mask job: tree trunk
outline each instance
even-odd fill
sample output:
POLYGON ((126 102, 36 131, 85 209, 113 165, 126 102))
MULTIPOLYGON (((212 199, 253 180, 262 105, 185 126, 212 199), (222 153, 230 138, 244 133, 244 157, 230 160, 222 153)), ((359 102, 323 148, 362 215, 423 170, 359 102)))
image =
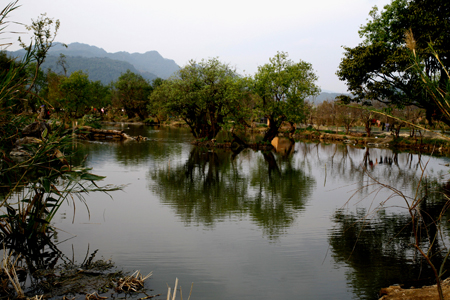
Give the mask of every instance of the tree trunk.
POLYGON ((264 136, 263 141, 270 142, 277 136, 279 131, 279 127, 275 121, 270 115, 269 117, 269 128, 267 132, 266 132, 264 136))
POLYGON ((370 137, 371 135, 371 119, 368 119, 365 124, 365 128, 367 135, 367 137, 370 137))
POLYGON ((290 135, 294 134, 296 130, 296 124, 293 122, 289 122, 290 126, 290 132, 289 130, 290 135))

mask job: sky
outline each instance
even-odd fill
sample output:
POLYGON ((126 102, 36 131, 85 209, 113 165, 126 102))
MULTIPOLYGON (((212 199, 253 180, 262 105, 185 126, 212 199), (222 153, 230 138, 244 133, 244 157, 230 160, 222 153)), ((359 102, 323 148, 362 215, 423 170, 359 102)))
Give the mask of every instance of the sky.
MULTIPOLYGON (((319 78, 317 83, 323 91, 343 93, 347 91, 345 83, 340 81, 335 74, 344 53, 342 46, 355 47, 361 42, 358 33, 360 26, 367 23, 368 15, 373 6, 383 7, 392 0, 279 0, 275 1, 235 0, 220 1, 202 0, 76 0, 18 0, 20 7, 11 13, 8 20, 28 25, 42 13, 47 13, 47 17, 60 20, 61 25, 55 41, 68 44, 78 42, 100 47, 109 52, 124 51, 142 53, 153 50, 157 51, 165 58, 172 59, 182 68, 191 58, 198 61, 214 57, 236 68, 240 74, 253 75, 259 66, 264 64, 279 51, 287 52, 294 62, 303 61, 311 63, 319 78)), ((1 42, 10 42, 14 43, 7 50, 13 51, 20 48, 17 41, 17 35, 3 34, 1 42)), ((10 24, 7 31, 20 31, 24 41, 29 39, 23 26, 10 24)), ((2 0, 5 5, 12 1, 2 0)))

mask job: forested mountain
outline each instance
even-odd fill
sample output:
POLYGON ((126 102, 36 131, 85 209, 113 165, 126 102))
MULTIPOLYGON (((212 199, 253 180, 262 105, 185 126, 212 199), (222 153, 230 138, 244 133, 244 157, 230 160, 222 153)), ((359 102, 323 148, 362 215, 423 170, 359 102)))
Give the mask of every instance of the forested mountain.
MULTIPOLYGON (((120 75, 128 70, 134 73, 142 75, 145 79, 151 81, 159 76, 148 72, 139 72, 134 66, 127 62, 109 59, 110 58, 84 57, 76 56, 78 57, 66 56, 65 61, 66 61, 67 75, 69 75, 75 71, 81 70, 85 72, 89 75, 89 79, 93 81, 101 81, 104 85, 108 84, 112 81, 116 81, 120 75)), ((62 67, 57 64, 59 57, 50 54, 46 59, 42 67, 45 70, 50 69, 57 73, 63 74, 64 72, 62 67)))
POLYGON ((80 43, 70 43, 67 48, 64 47, 60 44, 55 44, 55 46, 50 49, 49 54, 57 56, 61 53, 67 56, 72 56, 74 57, 78 56, 92 58, 108 58, 113 60, 124 61, 133 65, 140 73, 148 72, 165 79, 171 76, 174 72, 178 71, 179 67, 173 60, 164 58, 156 51, 150 51, 143 53, 133 53, 123 52, 109 53, 98 47, 80 43))
MULTIPOLYGON (((120 75, 128 70, 141 75, 150 81, 158 77, 166 79, 180 68, 173 60, 163 58, 157 51, 150 51, 143 54, 123 52, 109 53, 100 48, 80 43, 70 43, 67 48, 59 43, 55 43, 48 53, 46 60, 42 67, 45 70, 49 68, 58 73, 63 73, 62 67, 57 64, 60 54, 64 54, 67 68, 67 76, 73 72, 79 70, 86 71, 89 75, 90 80, 96 81, 99 80, 105 84, 115 81, 120 75)), ((11 56, 22 56, 25 50, 17 50, 19 51, 9 52, 11 56)))
POLYGON ((317 105, 327 100, 330 101, 334 101, 337 96, 342 95, 342 93, 325 92, 321 92, 318 96, 311 99, 311 103, 312 102, 317 105))

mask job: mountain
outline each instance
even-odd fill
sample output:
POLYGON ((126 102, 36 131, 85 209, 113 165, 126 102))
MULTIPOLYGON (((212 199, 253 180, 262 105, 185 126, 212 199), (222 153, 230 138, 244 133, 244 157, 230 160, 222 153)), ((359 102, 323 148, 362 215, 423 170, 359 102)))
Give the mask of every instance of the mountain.
POLYGON ((49 55, 54 55, 58 56, 62 53, 67 56, 77 56, 93 58, 108 58, 113 60, 124 61, 131 64, 140 72, 146 72, 154 74, 157 76, 165 79, 169 77, 174 73, 179 70, 180 67, 176 64, 174 60, 164 58, 156 51, 150 51, 143 53, 133 53, 123 52, 109 53, 98 47, 80 43, 70 43, 67 48, 58 43, 49 50, 49 55))
POLYGON ((311 102, 317 105, 327 100, 330 101, 334 101, 337 96, 342 95, 343 95, 343 93, 325 92, 321 92, 317 97, 313 97, 311 100, 311 102))
MULTIPOLYGON (((128 70, 134 73, 139 74, 150 82, 159 76, 148 72, 140 72, 130 63, 122 61, 114 60, 107 58, 72 56, 66 56, 67 73, 68 75, 75 71, 81 70, 86 72, 89 76, 89 79, 93 81, 101 81, 104 85, 108 84, 112 81, 116 81, 122 73, 124 73, 128 70)), ((60 74, 64 73, 62 67, 57 64, 59 56, 49 55, 42 66, 43 70, 50 69, 60 74)))
MULTIPOLYGON (((62 52, 66 57, 68 75, 75 71, 79 70, 86 71, 89 75, 90 80, 96 81, 99 80, 104 84, 108 84, 112 81, 116 81, 119 76, 129 70, 144 77, 150 81, 158 77, 166 79, 180 68, 173 60, 164 58, 156 51, 149 51, 144 54, 123 52, 109 53, 103 49, 98 47, 80 43, 70 43, 67 48, 60 43, 55 43, 48 53, 46 60, 42 67, 45 70, 49 68, 58 73, 62 73, 62 68, 56 64, 62 52)), ((24 55, 24 49, 8 53, 12 56, 15 57, 24 55)))

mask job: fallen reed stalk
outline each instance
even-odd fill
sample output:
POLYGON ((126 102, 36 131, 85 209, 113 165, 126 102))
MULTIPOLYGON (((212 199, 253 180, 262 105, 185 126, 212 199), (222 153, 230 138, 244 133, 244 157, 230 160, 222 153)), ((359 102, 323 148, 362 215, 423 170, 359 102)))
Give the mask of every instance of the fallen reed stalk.
MULTIPOLYGON (((171 294, 171 288, 169 285, 168 288, 167 300, 175 300, 176 298, 177 289, 178 283, 178 278, 176 278, 175 283, 175 285, 173 290, 173 294, 172 296, 171 294), (171 299, 171 295, 172 297, 171 299)), ((190 300, 190 299, 192 292, 193 287, 193 283, 192 282, 188 300, 190 300)), ((180 299, 183 300, 182 294, 182 290, 180 285, 179 291, 180 289, 180 299)))
POLYGON ((139 270, 135 271, 132 275, 121 278, 118 281, 118 286, 116 287, 116 291, 119 292, 125 292, 132 291, 136 292, 139 289, 144 287, 144 281, 149 278, 152 274, 152 272, 150 272, 147 276, 143 277, 139 270))
POLYGON ((20 257, 20 253, 15 260, 16 261, 12 261, 12 253, 7 254, 5 247, 4 247, 3 251, 2 268, 3 272, 8 276, 10 282, 17 294, 18 299, 19 298, 24 298, 24 293, 21 287, 15 268, 15 266, 17 262, 20 257))

